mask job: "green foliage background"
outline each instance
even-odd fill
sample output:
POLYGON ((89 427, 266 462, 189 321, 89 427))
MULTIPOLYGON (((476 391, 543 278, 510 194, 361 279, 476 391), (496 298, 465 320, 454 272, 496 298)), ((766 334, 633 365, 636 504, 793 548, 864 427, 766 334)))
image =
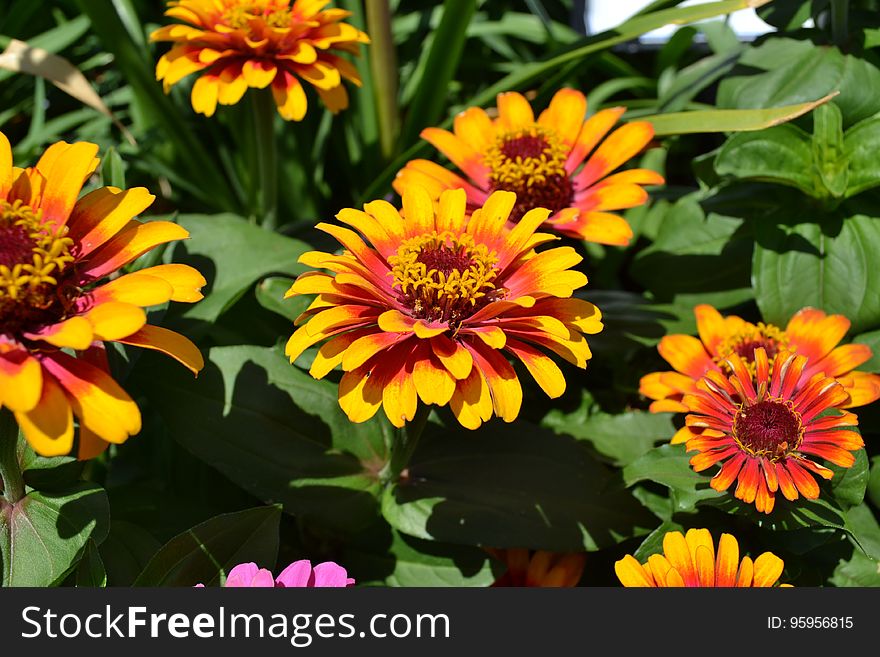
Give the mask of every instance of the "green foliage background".
MULTIPOLYGON (((0 19, 0 47, 13 37, 62 55, 79 68, 137 141, 128 143, 110 121, 38 78, 0 71, 0 129, 11 139, 17 164, 32 163, 47 145, 61 138, 96 141, 104 155, 101 183, 147 187, 158 196, 149 217, 175 220, 191 231, 192 239, 141 259, 133 270, 162 260, 194 264, 209 280, 205 301, 159 310, 151 320, 192 337, 206 354, 207 366, 196 380, 170 360, 137 350, 113 352, 114 374, 137 399, 145 418, 141 434, 90 463, 39 458, 20 446, 28 489, 26 523, 0 513, 3 585, 184 585, 216 583, 232 564, 252 560, 270 568, 303 557, 337 560, 362 584, 486 586, 503 570, 482 547, 589 551, 583 585, 617 585, 612 563, 628 552, 643 558, 659 549, 663 532, 698 526, 733 533, 753 556, 768 548, 785 559, 784 581, 797 585, 878 586, 880 550, 880 420, 876 406, 857 410, 867 447, 849 471, 839 471, 815 503, 780 501, 767 518, 708 488, 708 478, 691 472, 683 447, 667 444, 682 418, 649 414, 637 388, 640 375, 667 368, 654 347, 665 333, 694 332, 692 307, 703 302, 752 320, 784 324, 797 309, 809 304, 852 319, 851 339, 869 343, 877 354, 865 368, 880 370, 880 271, 872 259, 880 250, 880 8, 875 0, 775 0, 756 11, 779 30, 752 43, 741 43, 720 16, 746 4, 735 0, 682 9, 675 0, 659 0, 615 31, 586 39, 570 27, 571 1, 394 1, 392 28, 399 72, 398 115, 379 113, 370 47, 358 63, 365 81, 348 110, 334 117, 314 103, 302 124, 274 124, 280 163, 279 229, 273 233, 256 225, 258 172, 252 103, 241 102, 208 119, 191 112, 186 82, 164 95, 152 72, 163 47, 148 43, 147 35, 164 21, 159 0, 11 0, 0 19), (561 85, 584 90, 592 111, 624 104, 627 118, 655 117, 659 141, 641 162, 668 178, 648 205, 626 212, 636 235, 628 249, 579 244, 591 284, 582 293, 602 309, 607 329, 590 341, 594 356, 586 373, 567 366, 568 391, 552 404, 535 385, 526 384, 522 417, 510 426, 495 419, 477 433, 464 431, 445 409, 436 410, 404 479, 384 485, 379 478, 393 434, 383 418, 352 426, 337 405, 335 380, 317 382, 304 372, 312 354, 289 366, 282 347, 305 301, 280 301, 305 249, 335 247, 311 227, 342 209, 391 194, 390 178, 411 157, 437 155, 417 134, 473 104, 492 106, 497 91, 525 90, 541 108, 561 85), (751 129, 791 115, 785 108, 832 94, 834 100, 786 124, 735 134, 726 110, 757 110, 734 116, 751 129), (633 38, 667 22, 691 23, 660 47, 631 48, 633 38)), ((342 0, 356 25, 365 27, 362 1, 342 0)))

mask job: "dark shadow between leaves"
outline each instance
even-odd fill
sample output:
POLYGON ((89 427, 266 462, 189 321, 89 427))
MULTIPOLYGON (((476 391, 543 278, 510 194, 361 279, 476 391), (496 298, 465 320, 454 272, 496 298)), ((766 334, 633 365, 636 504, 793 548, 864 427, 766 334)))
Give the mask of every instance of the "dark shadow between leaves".
POLYGON ((477 433, 433 427, 427 431, 406 477, 393 490, 394 501, 412 514, 425 513, 424 530, 437 540, 491 547, 523 547, 561 551, 596 549, 612 545, 655 524, 655 519, 626 491, 615 487, 613 473, 595 458, 575 439, 520 422, 508 427, 496 419, 477 433))

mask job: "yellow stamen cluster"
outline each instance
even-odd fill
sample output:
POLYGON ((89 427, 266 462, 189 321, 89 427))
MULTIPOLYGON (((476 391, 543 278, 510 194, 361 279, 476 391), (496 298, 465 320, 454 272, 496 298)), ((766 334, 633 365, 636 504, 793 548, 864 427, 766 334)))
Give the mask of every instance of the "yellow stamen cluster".
POLYGON ((245 2, 236 1, 223 12, 222 17, 223 23, 229 27, 236 29, 244 29, 250 27, 250 21, 259 18, 269 27, 278 28, 285 28, 289 27, 292 19, 290 7, 287 2, 275 0, 262 1, 245 2))
POLYGON ((434 231, 403 242, 394 256, 389 257, 388 261, 392 268, 393 286, 399 288, 403 302, 410 307, 415 317, 437 322, 447 322, 451 325, 456 325, 485 304, 500 297, 500 292, 494 282, 498 272, 495 267, 498 261, 497 255, 482 244, 475 244, 472 236, 434 231))
POLYGON ((37 305, 45 304, 44 296, 46 286, 58 285, 57 275, 74 259, 70 252, 73 241, 63 235, 67 232, 66 227, 56 228, 41 221, 41 212, 35 213, 30 207, 17 200, 12 204, 0 199, 0 302, 29 300, 37 305))
POLYGON ((567 158, 567 151, 560 143, 554 132, 536 124, 530 127, 503 133, 498 136, 495 143, 488 150, 485 157, 485 164, 490 168, 492 181, 495 188, 506 189, 520 188, 524 186, 543 185, 552 176, 565 176, 565 165, 567 158))
POLYGON ((754 357, 754 351, 758 348, 764 348, 769 358, 771 369, 776 354, 788 347, 788 340, 783 330, 771 324, 759 323, 753 326, 748 326, 738 333, 728 338, 718 346, 718 355, 714 358, 717 363, 727 370, 729 367, 726 362, 729 357, 735 354, 741 357, 749 370, 754 374, 755 370, 754 357))

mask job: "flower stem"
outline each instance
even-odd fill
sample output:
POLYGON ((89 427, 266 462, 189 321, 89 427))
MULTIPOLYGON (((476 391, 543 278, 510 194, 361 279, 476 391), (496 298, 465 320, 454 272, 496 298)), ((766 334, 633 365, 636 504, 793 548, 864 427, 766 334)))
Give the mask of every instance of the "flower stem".
POLYGON ((277 145, 274 127, 276 114, 276 109, 270 90, 255 90, 251 92, 255 138, 257 146, 257 172, 259 189, 258 208, 258 218, 263 227, 268 230, 273 230, 277 227, 278 171, 278 162, 277 145))
POLYGON ((12 413, 7 409, 1 409, 0 414, 0 480, 3 486, 3 495, 9 503, 14 504, 24 497, 25 493, 24 481, 18 460, 17 446, 19 430, 17 423, 12 413))
POLYGON ((367 28, 371 40, 370 51, 370 63, 375 89, 381 154, 386 160, 390 160, 394 152, 400 128, 398 98, 398 71, 391 27, 391 12, 388 0, 369 0, 365 3, 367 28))
POLYGON ((407 466, 417 446, 427 422, 431 409, 429 405, 420 404, 417 409, 412 421, 406 423, 404 427, 396 431, 391 448, 390 458, 380 473, 380 479, 385 483, 396 481, 407 466))

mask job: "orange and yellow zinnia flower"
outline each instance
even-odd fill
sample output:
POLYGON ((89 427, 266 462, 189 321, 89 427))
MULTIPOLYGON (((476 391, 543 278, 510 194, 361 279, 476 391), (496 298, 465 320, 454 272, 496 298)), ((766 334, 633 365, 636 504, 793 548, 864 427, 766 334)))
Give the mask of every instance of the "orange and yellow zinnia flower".
POLYGON ((764 552, 754 560, 745 555, 740 562, 740 549, 736 537, 722 532, 716 555, 713 537, 707 529, 689 529, 685 535, 677 531, 666 532, 663 541, 663 554, 652 554, 643 565, 634 556, 628 555, 615 563, 615 572, 624 587, 772 587, 776 585, 784 569, 784 562, 771 552, 764 552))
POLYGON ((148 324, 144 308, 171 301, 199 301, 205 280, 193 267, 176 264, 160 265, 117 277, 102 285, 101 281, 155 246, 189 236, 182 227, 167 221, 140 222, 132 218, 150 206, 154 198, 145 188, 101 187, 78 198, 84 182, 97 169, 96 144, 59 142, 49 147, 33 168, 14 168, 8 139, 0 132, 0 408, 10 408, 27 440, 37 453, 48 456, 67 454, 72 448, 74 435, 73 416, 79 418, 79 458, 89 458, 101 452, 110 443, 121 443, 141 429, 139 408, 110 376, 104 342, 113 341, 165 352, 196 373, 204 366, 201 354, 189 340, 171 331, 148 324))
POLYGON ((308 347, 323 341, 309 372, 320 379, 340 364, 344 372, 339 385, 339 403, 352 422, 362 422, 373 416, 381 405, 395 427, 414 417, 419 399, 426 404, 449 405, 460 424, 473 429, 496 414, 509 423, 518 416, 522 400, 521 383, 503 351, 519 360, 551 398, 561 396, 566 384, 562 371, 541 349, 551 351, 583 369, 592 355, 583 334, 602 330, 600 311, 592 304, 570 296, 588 281, 582 273, 570 269, 582 259, 570 246, 535 252, 537 246, 557 238, 536 231, 550 212, 545 209, 531 210, 509 231, 505 226, 516 201, 515 193, 496 192, 467 220, 465 191, 453 190, 441 193, 437 209, 426 190, 415 186, 405 189, 403 200, 404 217, 390 204, 381 200, 367 203, 362 211, 343 209, 336 218, 360 232, 322 222, 317 227, 337 239, 346 249, 340 256, 315 251, 302 255, 300 262, 332 273, 310 272, 300 275, 286 295, 314 294, 318 296, 296 323, 300 325, 287 344, 286 353, 293 362, 308 347))
POLYGON ((588 101, 580 91, 564 88, 555 94, 549 106, 536 120, 529 102, 520 93, 510 92, 497 95, 498 118, 493 120, 481 107, 470 108, 455 117, 453 132, 434 127, 424 129, 420 135, 433 145, 467 176, 467 180, 431 161, 420 159, 410 161, 398 174, 393 186, 400 194, 411 184, 425 186, 436 200, 444 189, 462 188, 466 191, 470 209, 480 207, 494 190, 514 191, 518 198, 509 220, 515 224, 531 209, 540 207, 551 210, 545 228, 579 239, 610 245, 627 245, 634 234, 626 220, 612 212, 642 205, 649 198, 642 186, 662 184, 664 180, 658 173, 644 169, 632 169, 609 175, 642 150, 653 138, 653 126, 646 122, 629 122, 605 137, 624 112, 624 108, 605 109, 584 121, 588 101))
POLYGON ((527 549, 515 548, 517 549, 493 549, 488 551, 507 565, 507 569, 491 586, 496 587, 527 587, 566 588, 575 587, 581 579, 585 565, 585 553, 558 553, 541 550, 531 551, 527 549))
POLYGON ((713 369, 698 383, 696 392, 684 396, 682 403, 687 408, 686 426, 692 433, 686 444, 687 451, 699 451, 689 462, 696 472, 701 472, 717 464, 722 465, 709 484, 717 491, 727 490, 734 481, 738 481, 735 496, 766 514, 773 510, 777 490, 791 502, 801 495, 808 499, 816 499, 821 491, 813 475, 830 480, 834 472, 811 459, 819 457, 846 469, 855 463, 854 452, 865 445, 856 428, 859 420, 852 412, 841 410, 848 401, 848 394, 841 384, 821 373, 810 374, 807 357, 786 352, 779 352, 771 375, 769 359, 764 347, 754 350, 755 373, 750 372, 741 356, 732 355, 727 362, 733 374, 729 377, 713 369))
POLYGON ((326 106, 335 113, 348 107, 348 96, 342 80, 346 79, 360 87, 361 82, 355 67, 337 53, 342 52, 358 55, 360 44, 369 42, 367 35, 343 21, 351 12, 339 9, 324 9, 330 0, 180 0, 170 2, 166 16, 188 23, 163 26, 151 34, 151 41, 169 41, 175 44, 157 63, 156 75, 167 91, 186 76, 197 72, 201 74, 193 86, 191 96, 193 110, 207 116, 214 115, 217 105, 235 105, 249 88, 262 89, 270 86, 279 112, 285 120, 300 121, 306 115, 307 99, 301 80, 310 83, 326 106))
MULTIPOLYGON (((725 317, 710 305, 699 305, 694 308, 699 338, 681 334, 664 336, 658 346, 659 353, 676 371, 647 373, 640 381, 640 393, 653 400, 649 408, 651 412, 685 412, 682 396, 695 393, 697 381, 711 371, 729 372, 725 360, 732 355, 739 355, 750 369, 754 370, 754 352, 757 347, 764 348, 772 363, 779 351, 786 350, 808 357, 805 376, 822 373, 839 381, 848 394, 847 408, 863 406, 880 398, 880 375, 853 370, 873 357, 871 348, 863 344, 838 345, 850 327, 849 319, 841 315, 827 315, 820 310, 808 307, 796 312, 784 330, 769 324, 753 324, 733 315, 725 317)), ((673 439, 673 443, 685 442, 689 436, 687 429, 681 429, 673 439)))

